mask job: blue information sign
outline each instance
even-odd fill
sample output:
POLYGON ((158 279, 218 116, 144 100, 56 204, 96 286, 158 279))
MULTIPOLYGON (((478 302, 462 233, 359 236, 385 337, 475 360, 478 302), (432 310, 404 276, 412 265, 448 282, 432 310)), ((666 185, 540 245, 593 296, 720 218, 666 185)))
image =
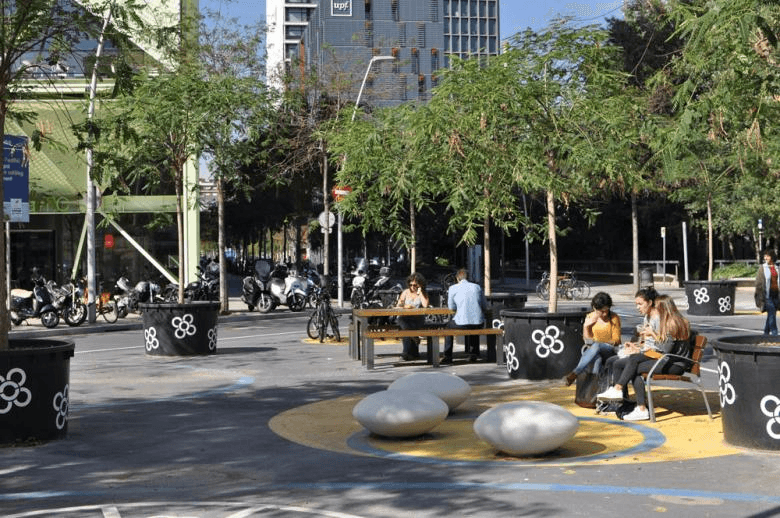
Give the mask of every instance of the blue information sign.
POLYGON ((3 145, 4 158, 3 165, 4 212, 8 221, 29 223, 29 159, 26 153, 28 138, 24 136, 5 135, 3 145))

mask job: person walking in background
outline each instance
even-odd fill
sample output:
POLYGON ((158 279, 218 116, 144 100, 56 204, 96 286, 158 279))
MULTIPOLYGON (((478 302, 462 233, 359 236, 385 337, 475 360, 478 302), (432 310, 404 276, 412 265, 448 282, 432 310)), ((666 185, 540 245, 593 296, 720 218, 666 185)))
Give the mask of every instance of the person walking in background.
MULTIPOLYGON (((484 326, 484 313, 486 306, 486 301, 482 289, 478 284, 468 281, 466 269, 459 269, 456 275, 457 283, 448 288, 448 308, 456 312, 452 319, 447 324, 447 328, 472 329, 478 329, 484 326)), ((465 336, 466 351, 470 356, 470 361, 476 361, 479 355, 479 336, 465 336)), ((444 342, 444 357, 441 364, 452 364, 454 336, 447 336, 444 342)))
POLYGON ((583 328, 583 338, 586 344, 590 344, 587 350, 583 353, 577 366, 565 378, 566 385, 570 386, 577 378, 580 373, 584 372, 588 365, 593 362, 592 373, 597 374, 600 370, 602 363, 602 358, 606 359, 616 354, 616 348, 621 342, 621 320, 619 316, 611 311, 612 303, 611 296, 604 292, 597 292, 590 303, 593 310, 586 316, 583 328))
POLYGON ((772 249, 766 249, 763 256, 765 262, 758 269, 755 285, 755 293, 754 297, 756 306, 763 312, 767 313, 763 334, 772 335, 777 335, 778 331, 776 317, 776 312, 780 303, 780 290, 778 286, 778 271, 776 265, 776 254, 772 249))
MULTIPOLYGON (((426 290, 426 282, 424 277, 420 274, 416 272, 407 277, 407 287, 400 295, 396 306, 407 309, 421 308, 429 306, 429 299, 426 290)), ((403 347, 401 358, 406 361, 413 360, 419 357, 419 338, 406 337, 402 339, 403 347)), ((425 323, 425 316, 402 316, 398 318, 398 324, 402 330, 411 329, 419 329, 423 327, 425 323)))

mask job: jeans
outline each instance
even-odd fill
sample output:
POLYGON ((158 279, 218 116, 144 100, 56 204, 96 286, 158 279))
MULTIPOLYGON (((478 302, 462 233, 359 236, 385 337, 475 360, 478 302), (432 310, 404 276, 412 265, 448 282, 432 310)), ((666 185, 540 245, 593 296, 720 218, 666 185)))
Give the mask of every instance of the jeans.
POLYGON ((764 334, 771 335, 778 335, 778 330, 776 317, 776 313, 780 301, 776 297, 768 296, 765 302, 765 308, 767 315, 764 330, 764 334))
POLYGON ((593 366, 592 371, 594 374, 599 372, 601 368, 602 357, 607 358, 615 354, 615 347, 609 344, 601 342, 593 342, 583 354, 578 364, 573 370, 574 374, 579 374, 585 371, 586 367, 593 361, 593 366))

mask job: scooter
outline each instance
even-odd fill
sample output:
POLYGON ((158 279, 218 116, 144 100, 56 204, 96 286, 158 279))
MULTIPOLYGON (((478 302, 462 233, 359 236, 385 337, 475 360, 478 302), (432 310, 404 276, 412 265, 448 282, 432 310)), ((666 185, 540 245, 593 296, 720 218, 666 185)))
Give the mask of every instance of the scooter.
POLYGON ((26 320, 32 318, 40 318, 42 325, 48 328, 55 328, 59 322, 59 316, 57 310, 53 304, 52 297, 48 290, 42 277, 33 278, 34 285, 32 290, 16 289, 11 290, 10 312, 9 314, 11 322, 15 325, 20 325, 26 320))
POLYGON ((357 271, 352 280, 352 289, 350 301, 353 308, 384 307, 384 302, 380 292, 389 288, 390 274, 390 267, 384 266, 379 269, 379 276, 372 284, 362 270, 357 271))
POLYGON ((306 294, 305 285, 301 279, 295 275, 292 271, 288 273, 286 266, 282 265, 273 266, 272 260, 266 259, 258 259, 255 263, 255 274, 247 277, 243 280, 242 300, 247 304, 248 310, 252 311, 256 307, 260 313, 267 313, 273 310, 277 305, 286 305, 291 311, 296 312, 302 311, 306 303, 306 294))

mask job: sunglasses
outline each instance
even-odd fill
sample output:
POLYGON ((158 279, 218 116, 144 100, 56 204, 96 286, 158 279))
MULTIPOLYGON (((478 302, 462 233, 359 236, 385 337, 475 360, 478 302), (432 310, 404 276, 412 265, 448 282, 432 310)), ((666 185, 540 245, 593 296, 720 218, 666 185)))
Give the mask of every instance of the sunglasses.
POLYGON ((410 286, 411 287, 415 287, 420 286, 416 283, 410 283, 409 287, 410 286))

